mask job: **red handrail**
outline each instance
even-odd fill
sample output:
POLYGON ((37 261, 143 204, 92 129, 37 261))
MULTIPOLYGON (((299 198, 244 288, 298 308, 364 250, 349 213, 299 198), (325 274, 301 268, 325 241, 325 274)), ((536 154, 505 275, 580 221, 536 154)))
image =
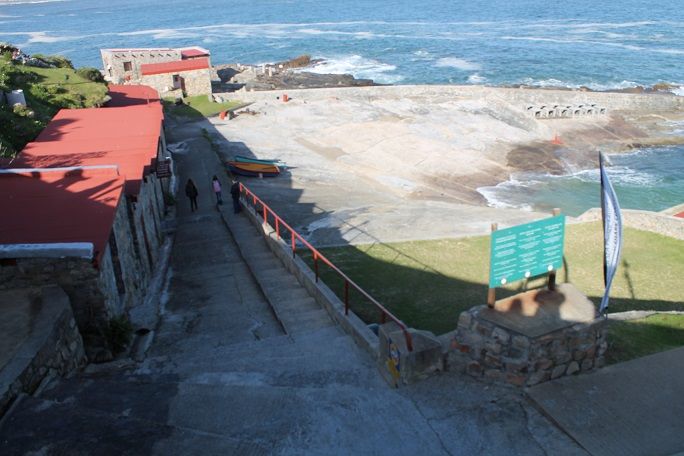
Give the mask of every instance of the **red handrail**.
POLYGON ((251 201, 256 213, 258 214, 257 206, 257 202, 261 204, 262 208, 262 216, 264 223, 269 224, 268 217, 269 213, 273 216, 274 220, 276 234, 279 239, 283 239, 280 234, 281 227, 284 227, 291 232, 290 240, 293 257, 296 257, 296 240, 298 240, 313 253, 315 279, 317 283, 319 279, 318 260, 322 261, 340 276, 344 281, 344 295, 345 315, 348 315, 349 309, 349 287, 350 285, 375 306, 380 312, 380 319, 382 324, 388 318, 397 324, 401 329, 406 340, 407 349, 413 352, 412 338, 407 326, 352 280, 299 234, 277 214, 262 200, 258 197, 242 183, 240 183, 240 192, 245 195, 245 201, 251 201))

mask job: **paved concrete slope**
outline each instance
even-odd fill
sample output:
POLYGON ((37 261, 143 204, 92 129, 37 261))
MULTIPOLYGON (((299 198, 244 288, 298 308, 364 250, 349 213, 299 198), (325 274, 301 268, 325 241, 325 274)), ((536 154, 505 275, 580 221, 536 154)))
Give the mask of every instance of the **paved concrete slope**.
MULTIPOLYGON (((380 376, 371 357, 354 344, 353 339, 330 322, 264 252, 252 251, 247 264, 214 205, 209 183, 213 174, 225 179, 215 155, 202 139, 191 141, 188 153, 178 156, 182 184, 190 175, 200 188, 200 212, 190 213, 186 197, 179 197, 179 222, 171 262, 171 280, 165 310, 147 358, 141 363, 126 361, 99 367, 68 380, 59 382, 36 397, 25 398, 0 424, 0 455, 46 454, 207 455, 377 455, 427 455, 472 454, 505 455, 584 454, 581 450, 530 406, 518 390, 491 386, 455 375, 440 375, 420 384, 398 390, 390 389, 380 376), (270 308, 266 296, 283 312, 286 334, 270 308)), ((237 238, 259 244, 246 221, 234 219, 237 238)))
POLYGON ((670 455, 684 451, 684 347, 607 367, 591 375, 563 378, 534 387, 529 392, 532 399, 568 433, 593 455, 643 456, 670 455))

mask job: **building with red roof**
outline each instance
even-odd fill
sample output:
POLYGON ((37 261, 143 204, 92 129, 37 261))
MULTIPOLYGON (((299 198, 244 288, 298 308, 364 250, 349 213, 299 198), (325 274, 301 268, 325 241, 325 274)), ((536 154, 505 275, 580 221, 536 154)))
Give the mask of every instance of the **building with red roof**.
POLYGON ((108 88, 108 94, 110 99, 106 104, 107 107, 119 107, 139 105, 146 105, 160 101, 159 93, 154 89, 148 86, 140 85, 122 85, 110 84, 108 88))
POLYGON ((164 96, 182 96, 211 95, 212 70, 209 51, 200 47, 189 47, 180 49, 162 48, 136 49, 102 49, 101 53, 106 79, 117 84, 144 84, 152 87, 164 96))
POLYGON ((3 215, 0 236, 0 289, 57 284, 68 293, 79 328, 84 330, 96 320, 105 326, 108 320, 141 301, 146 291, 164 238, 161 226, 165 211, 164 194, 171 191, 169 169, 166 158, 162 107, 152 88, 136 86, 114 86, 111 90, 114 107, 61 110, 35 140, 27 145, 17 158, 0 170, 0 210, 3 215), (157 164, 165 163, 165 174, 158 175, 157 164))
MULTIPOLYGON (((0 187, 4 195, 0 200, 0 213, 12 215, 5 218, 0 226, 0 255, 12 257, 12 246, 20 245, 25 250, 31 245, 41 245, 40 255, 46 255, 44 249, 52 245, 61 245, 63 249, 68 249, 70 244, 86 243, 92 246, 91 256, 96 260, 100 259, 105 250, 112 228, 116 211, 123 193, 125 179, 120 175, 116 166, 109 166, 0 170, 0 187)), ((57 251, 59 256, 65 253, 57 251)))

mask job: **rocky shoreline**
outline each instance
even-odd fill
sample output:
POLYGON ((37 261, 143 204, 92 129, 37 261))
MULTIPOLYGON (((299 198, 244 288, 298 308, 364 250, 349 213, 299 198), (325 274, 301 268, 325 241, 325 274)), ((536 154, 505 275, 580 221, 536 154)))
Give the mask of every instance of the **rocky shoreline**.
MULTIPOLYGON (((221 82, 217 89, 222 92, 230 92, 243 89, 249 91, 284 90, 325 88, 377 86, 388 85, 377 83, 371 79, 359 79, 351 74, 318 73, 305 70, 324 62, 324 59, 315 59, 308 55, 302 55, 286 61, 259 65, 235 63, 214 65, 214 68, 221 82)), ((499 86, 505 88, 536 90, 592 92, 601 93, 652 94, 673 95, 678 86, 666 83, 658 83, 650 87, 639 85, 621 89, 597 90, 584 86, 577 87, 547 86, 543 87, 521 84, 499 86)))
POLYGON ((260 65, 232 64, 216 65, 215 69, 221 81, 221 91, 234 91, 243 89, 249 91, 282 90, 346 87, 358 87, 380 85, 369 79, 358 79, 350 74, 321 74, 303 70, 314 66, 324 61, 320 59, 313 59, 306 54, 287 61, 260 65))

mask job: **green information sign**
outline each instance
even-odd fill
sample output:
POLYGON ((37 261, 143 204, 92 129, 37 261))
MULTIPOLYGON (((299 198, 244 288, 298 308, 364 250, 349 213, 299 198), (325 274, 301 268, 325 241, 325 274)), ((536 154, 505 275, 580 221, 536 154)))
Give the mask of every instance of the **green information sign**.
POLYGON ((545 219, 492 232, 491 239, 490 280, 489 285, 491 289, 519 280, 544 274, 562 268, 565 220, 564 214, 545 219))

